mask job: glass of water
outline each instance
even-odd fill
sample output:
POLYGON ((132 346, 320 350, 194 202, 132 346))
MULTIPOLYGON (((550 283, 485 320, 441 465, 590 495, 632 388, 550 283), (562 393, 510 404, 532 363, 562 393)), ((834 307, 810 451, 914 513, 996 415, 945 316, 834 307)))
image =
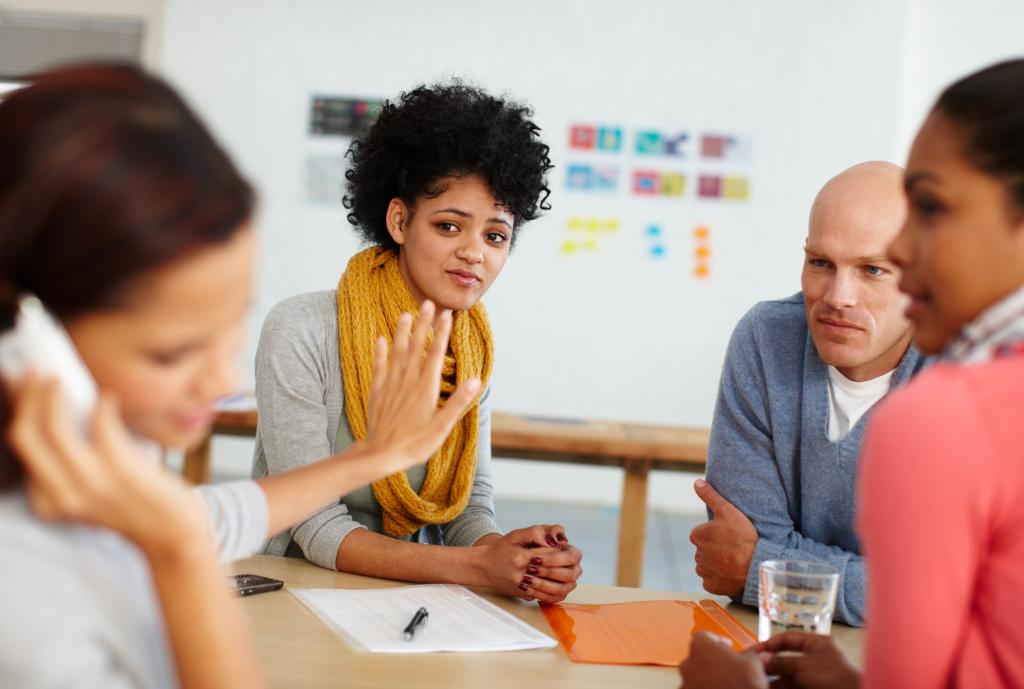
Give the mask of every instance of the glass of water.
POLYGON ((761 642, 775 635, 792 631, 799 631, 825 635, 829 634, 836 601, 840 574, 836 568, 826 564, 798 561, 772 560, 761 562, 759 570, 759 619, 758 637, 761 642))

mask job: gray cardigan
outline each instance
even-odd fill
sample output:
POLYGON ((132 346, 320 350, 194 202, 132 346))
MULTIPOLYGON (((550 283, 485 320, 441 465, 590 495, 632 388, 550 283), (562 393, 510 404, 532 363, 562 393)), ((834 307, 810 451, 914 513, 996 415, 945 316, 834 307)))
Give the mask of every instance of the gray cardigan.
MULTIPOLYGON (((849 624, 862 625, 865 606, 865 569, 858 538, 855 532, 855 490, 859 451, 870 411, 837 443, 826 437, 829 411, 827 367, 818 354, 808 330, 802 293, 791 297, 757 304, 740 320, 729 343, 713 421, 708 455, 707 480, 752 520, 759 536, 741 602, 757 606, 758 567, 763 560, 786 559, 825 562, 837 567, 841 576, 835 619, 849 624)), ((904 356, 892 378, 891 387, 905 383, 927 363, 913 347, 904 356)))
MULTIPOLYGON (((148 562, 136 546, 112 531, 82 525, 41 521, 32 513, 23 488, 0 493, 0 687, 15 689, 175 689, 179 684, 148 562)), ((262 547, 268 524, 268 507, 262 490, 251 480, 198 487, 195 492, 204 501, 215 541, 225 562, 249 556, 262 547)))
MULTIPOLYGON (((334 454, 354 443, 342 408, 344 396, 339 357, 339 338, 335 290, 298 295, 276 305, 269 313, 262 330, 256 358, 256 393, 259 418, 252 472, 254 478, 281 472, 334 454)), ((365 487, 328 504, 295 527, 272 538, 266 549, 266 554, 301 556, 320 566, 335 569, 337 552, 344 538, 358 527, 382 532, 381 509, 369 487, 365 487)), ((491 463, 489 390, 485 390, 480 402, 477 466, 472 492, 466 509, 449 524, 425 526, 406 540, 455 546, 469 546, 488 533, 500 533, 494 514, 491 463)), ((421 465, 407 472, 412 489, 418 491, 425 477, 425 466, 421 465)))

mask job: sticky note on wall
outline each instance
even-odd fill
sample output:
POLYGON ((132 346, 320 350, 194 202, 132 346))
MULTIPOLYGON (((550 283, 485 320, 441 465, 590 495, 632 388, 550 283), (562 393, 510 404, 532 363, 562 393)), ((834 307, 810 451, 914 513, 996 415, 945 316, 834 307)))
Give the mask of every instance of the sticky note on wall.
POLYGON ((694 263, 693 274, 696 279, 706 279, 710 277, 711 271, 711 233, 709 228, 705 225, 700 225, 694 228, 693 235, 694 246, 693 253, 694 263))
POLYGON ((633 173, 633 184, 632 188, 635 195, 655 195, 659 193, 659 176, 658 172, 649 170, 635 170, 633 173))
POLYGON ((698 185, 698 195, 702 198, 719 198, 722 194, 722 178, 715 175, 700 175, 698 185))
POLYGON ((600 127, 598 131, 596 149, 608 152, 617 152, 621 150, 623 135, 621 127, 600 127))
POLYGON ((573 125, 570 129, 570 147, 576 149, 593 149, 597 141, 597 128, 591 125, 573 125))
POLYGON ((593 177, 593 171, 590 165, 582 164, 570 164, 567 171, 567 180, 566 185, 569 190, 585 190, 593 188, 594 184, 593 177))
POLYGON ((567 233, 563 238, 560 248, 561 254, 567 256, 599 250, 602 236, 618 233, 621 228, 621 220, 616 217, 594 217, 574 216, 567 219, 566 224, 567 233))
POLYGON ((638 130, 635 134, 635 153, 642 155, 660 155, 663 151, 662 134, 658 131, 652 130, 638 130))
POLYGON ((750 192, 750 182, 748 178, 735 176, 728 176, 724 178, 722 196, 727 199, 736 200, 745 200, 749 198, 750 192))
POLYGON ((685 196, 686 178, 684 174, 680 173, 663 172, 660 176, 660 193, 665 196, 680 197, 685 196))

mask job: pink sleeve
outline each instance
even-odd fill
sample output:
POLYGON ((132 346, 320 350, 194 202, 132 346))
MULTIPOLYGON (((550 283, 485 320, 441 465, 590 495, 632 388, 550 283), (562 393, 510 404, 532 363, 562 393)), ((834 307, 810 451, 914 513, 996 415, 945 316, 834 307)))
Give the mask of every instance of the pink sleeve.
POLYGON ((892 395, 871 419, 863 449, 859 487, 858 524, 868 571, 867 631, 864 688, 885 687, 940 688, 948 685, 968 622, 973 585, 986 539, 987 514, 995 498, 991 441, 968 388, 957 380, 954 370, 943 368, 927 372, 905 389, 892 395))

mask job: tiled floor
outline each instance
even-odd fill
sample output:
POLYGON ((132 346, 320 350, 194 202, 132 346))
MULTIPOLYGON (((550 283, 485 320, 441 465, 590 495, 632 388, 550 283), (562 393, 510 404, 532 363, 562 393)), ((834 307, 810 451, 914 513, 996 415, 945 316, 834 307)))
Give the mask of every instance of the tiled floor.
MULTIPOLYGON (((572 505, 496 498, 496 509, 499 525, 507 530, 537 523, 558 523, 564 526, 571 542, 581 548, 584 554, 582 583, 614 585, 618 521, 618 510, 611 507, 572 505)), ((649 514, 642 585, 646 588, 694 592, 701 591, 700 579, 694 573, 694 547, 689 540, 690 529, 705 520, 704 514, 684 514, 653 510, 649 514)))

